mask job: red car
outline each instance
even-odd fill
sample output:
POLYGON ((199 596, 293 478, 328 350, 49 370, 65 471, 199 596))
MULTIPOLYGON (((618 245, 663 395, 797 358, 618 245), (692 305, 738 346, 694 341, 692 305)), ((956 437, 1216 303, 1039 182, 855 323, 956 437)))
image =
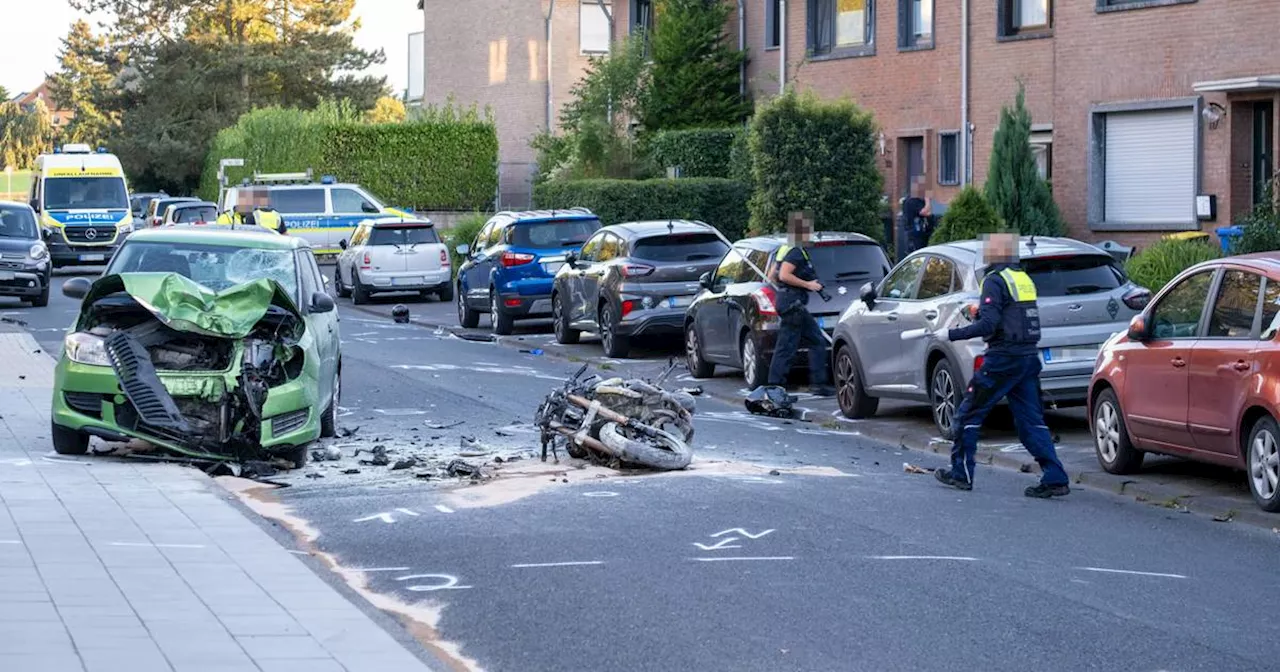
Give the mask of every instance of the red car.
POLYGON ((1276 339, 1280 318, 1280 251, 1208 261, 1187 269, 1169 283, 1131 323, 1127 333, 1114 335, 1101 349, 1089 391, 1090 421, 1098 459, 1105 471, 1118 474, 1131 473, 1140 468, 1145 452, 1160 453, 1243 469, 1256 503, 1266 511, 1280 511, 1280 348, 1276 339))

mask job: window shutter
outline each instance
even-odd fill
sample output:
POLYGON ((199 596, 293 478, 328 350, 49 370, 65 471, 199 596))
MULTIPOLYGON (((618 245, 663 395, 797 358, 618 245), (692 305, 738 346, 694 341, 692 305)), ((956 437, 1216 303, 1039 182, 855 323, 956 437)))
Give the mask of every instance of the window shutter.
POLYGON ((1134 224, 1139 228, 1155 229, 1195 223, 1194 205, 1197 164, 1195 152, 1196 122, 1198 118, 1190 107, 1181 109, 1107 114, 1106 118, 1104 154, 1105 165, 1104 217, 1107 222, 1134 224))
POLYGON ((911 0, 898 0, 898 46, 902 48, 910 46, 911 42, 910 35, 911 30, 910 21, 910 4, 911 0))

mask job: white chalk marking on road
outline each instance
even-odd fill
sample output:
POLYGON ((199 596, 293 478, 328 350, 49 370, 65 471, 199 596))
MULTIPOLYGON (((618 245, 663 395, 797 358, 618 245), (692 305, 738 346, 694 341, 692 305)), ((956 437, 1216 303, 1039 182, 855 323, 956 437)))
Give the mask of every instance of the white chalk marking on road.
POLYGON ((439 512, 449 514, 454 513, 454 510, 447 506, 443 505, 435 505, 435 509, 439 512))
POLYGON ((388 525, 395 522, 394 517, 389 513, 380 513, 362 518, 354 519, 353 522, 366 522, 374 520, 380 520, 388 525))
POLYGON ((21 545, 24 543, 19 540, 0 540, 0 544, 17 545, 21 545))
POLYGON ((458 585, 458 579, 454 576, 442 574, 418 574, 401 577, 397 577, 395 581, 403 581, 421 579, 442 579, 445 583, 438 585, 417 585, 409 586, 405 589, 415 592, 426 592, 438 590, 455 589, 468 589, 473 586, 466 586, 458 585))
POLYGON ((977 561, 977 558, 965 556, 941 556, 919 555, 880 555, 878 556, 867 556, 871 559, 882 560, 932 560, 955 561, 977 561))
POLYGON ((184 548, 205 548, 205 545, 193 544, 155 544, 148 542, 110 542, 110 546, 125 547, 184 548))
POLYGON ((714 550, 723 550, 733 548, 741 548, 741 545, 726 545, 739 540, 735 537, 730 537, 714 544, 708 545, 699 542, 695 542, 692 544, 705 551, 714 550))
POLYGON ((375 335, 376 335, 380 332, 372 331, 364 332, 357 334, 352 335, 353 338, 365 337, 375 335))
POLYGON ((775 531, 774 529, 769 529, 756 534, 751 533, 742 528, 734 528, 708 535, 714 538, 720 537, 726 534, 733 533, 739 534, 750 539, 758 539, 767 535, 775 531))
POLYGON ((381 568, 367 568, 359 569, 359 571, 366 572, 397 572, 408 571, 412 568, 406 567, 383 567, 381 568))
POLYGON ((420 515, 420 514, 412 510, 405 508, 398 508, 395 510, 415 517, 420 515))
POLYGON ((603 565, 604 561, 571 561, 567 562, 543 563, 534 563, 514 564, 510 566, 513 568, 534 568, 555 567, 578 566, 588 566, 603 565))
POLYGON ((619 493, 615 492, 605 491, 598 491, 596 492, 591 492, 583 493, 582 496, 589 497, 616 497, 619 493))
POLYGON ((689 558, 692 560, 703 562, 734 561, 787 561, 794 560, 795 556, 765 556, 757 557, 743 556, 741 557, 707 557, 689 558))
POLYGON ((426 411, 418 409, 399 408, 401 409, 374 409, 374 412, 385 415, 396 416, 408 416, 425 415, 426 411))
POLYGON ((297 555, 307 556, 312 555, 308 552, 295 550, 288 550, 289 553, 297 555))
POLYGON ((29 466, 33 463, 30 459, 20 458, 14 458, 12 459, 0 460, 0 464, 6 464, 12 466, 29 466))
POLYGON ((1108 573, 1166 578, 1187 579, 1187 576, 1179 574, 1151 572, 1093 567, 1077 567, 1078 570, 1102 573, 1108 573))

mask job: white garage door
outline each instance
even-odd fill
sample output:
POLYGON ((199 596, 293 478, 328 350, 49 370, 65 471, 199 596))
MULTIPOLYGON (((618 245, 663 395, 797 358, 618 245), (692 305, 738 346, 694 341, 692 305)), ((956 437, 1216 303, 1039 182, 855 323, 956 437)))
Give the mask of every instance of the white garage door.
POLYGON ((1105 126, 1105 218, 1106 222, 1130 224, 1159 229, 1171 225, 1190 225, 1195 223, 1194 208, 1197 163, 1195 153, 1195 113, 1190 107, 1172 110, 1113 113, 1107 115, 1105 126))

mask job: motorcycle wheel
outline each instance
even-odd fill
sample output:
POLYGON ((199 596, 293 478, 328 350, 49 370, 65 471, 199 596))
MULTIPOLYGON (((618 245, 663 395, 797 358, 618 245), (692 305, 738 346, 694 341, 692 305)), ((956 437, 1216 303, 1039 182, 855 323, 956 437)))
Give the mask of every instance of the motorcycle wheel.
POLYGON ((684 441, 665 432, 659 431, 657 437, 648 437, 638 433, 635 438, 625 436, 622 429, 617 423, 608 422, 600 429, 600 441, 615 452, 621 461, 661 470, 679 470, 688 466, 692 458, 692 451, 684 441))

